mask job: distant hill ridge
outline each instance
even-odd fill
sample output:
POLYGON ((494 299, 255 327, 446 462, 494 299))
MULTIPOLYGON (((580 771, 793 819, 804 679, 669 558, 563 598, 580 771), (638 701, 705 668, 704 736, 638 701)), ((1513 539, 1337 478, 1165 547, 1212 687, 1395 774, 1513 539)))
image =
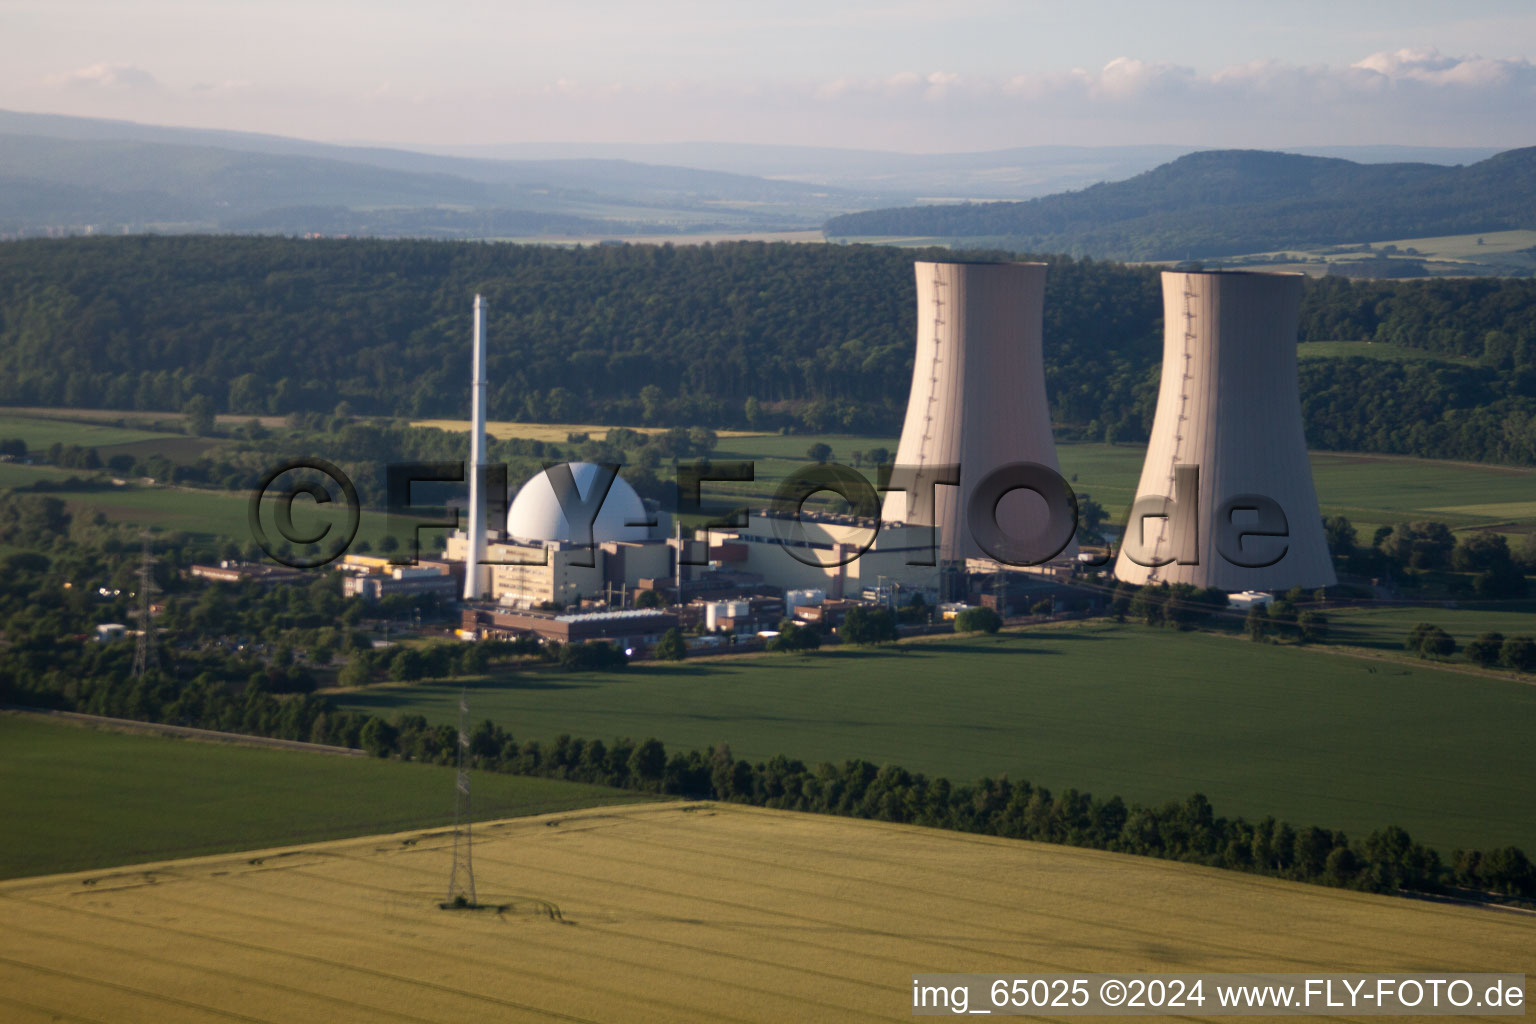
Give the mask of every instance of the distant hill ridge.
POLYGON ((1255 150, 1217 150, 1192 153, 1129 179, 1026 201, 898 208, 847 214, 830 219, 824 228, 829 237, 906 236, 963 239, 1025 251, 1061 252, 1119 259, 1172 259, 1228 255, 1282 248, 1536 227, 1536 147, 1506 151, 1466 167, 1413 163, 1362 164, 1340 159, 1255 150))
POLYGON ((747 230, 815 227, 826 215, 872 204, 835 189, 733 173, 605 159, 492 160, 435 155, 380 148, 354 148, 231 133, 204 132, 0 113, 0 236, 45 233, 163 231, 313 232, 474 237, 543 233, 594 235, 731 228, 747 230))

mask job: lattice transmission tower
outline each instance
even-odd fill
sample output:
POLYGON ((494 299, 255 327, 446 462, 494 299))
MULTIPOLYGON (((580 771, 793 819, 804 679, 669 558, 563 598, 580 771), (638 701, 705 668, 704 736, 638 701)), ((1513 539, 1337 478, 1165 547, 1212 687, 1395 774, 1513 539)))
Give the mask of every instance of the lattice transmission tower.
POLYGON ((142 534, 142 551, 138 573, 138 612, 140 628, 137 640, 133 670, 133 677, 142 677, 151 668, 159 668, 159 660, 155 642, 155 633, 152 620, 152 597, 157 588, 154 579, 155 560, 152 552, 150 533, 146 530, 142 534))
POLYGON ((455 819, 452 867, 447 897, 450 904, 462 899, 472 906, 477 903, 472 858, 472 845, 470 767, 470 736, 468 730, 468 711, 467 690, 461 693, 459 710, 457 770, 455 792, 455 819))

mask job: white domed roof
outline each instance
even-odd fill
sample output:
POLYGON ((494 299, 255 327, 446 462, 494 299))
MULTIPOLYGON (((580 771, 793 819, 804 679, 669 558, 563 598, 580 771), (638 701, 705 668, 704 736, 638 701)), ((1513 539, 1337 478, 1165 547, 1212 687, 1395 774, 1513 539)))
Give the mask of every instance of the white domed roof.
MULTIPOLYGON (((548 474, 541 471, 525 483, 518 492, 508 511, 507 532, 514 539, 536 541, 574 541, 584 544, 586 537, 573 537, 571 525, 561 508, 548 474)), ((639 496, 622 476, 614 479, 593 524, 593 542, 618 541, 639 541, 649 539, 651 530, 643 524, 649 517, 639 496)), ((599 473, 599 466, 585 462, 568 464, 581 499, 587 497, 599 473)))

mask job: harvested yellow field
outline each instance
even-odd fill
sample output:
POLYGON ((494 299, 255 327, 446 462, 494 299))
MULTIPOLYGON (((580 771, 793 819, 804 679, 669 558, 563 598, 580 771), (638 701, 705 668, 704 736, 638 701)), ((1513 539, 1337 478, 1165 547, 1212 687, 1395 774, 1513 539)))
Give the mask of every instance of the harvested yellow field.
POLYGON ((848 1021, 909 1019, 912 971, 1151 971, 1476 970, 1536 973, 1536 920, 1534 916, 1348 893, 1139 858, 871 822, 720 805, 651 804, 477 825, 475 863, 480 901, 500 910, 441 911, 451 856, 448 832, 413 833, 0 884, 0 1019, 130 1022, 230 1020, 271 1022, 482 1021, 848 1021))
MULTIPOLYGON (((570 434, 587 434, 594 440, 604 440, 612 427, 606 425, 576 424, 528 423, 508 421, 487 421, 486 433, 497 440, 516 438, 564 444, 570 434)), ((412 427, 433 428, 451 432, 469 432, 470 424, 469 420, 429 419, 412 421, 412 427)), ((762 432, 721 430, 714 433, 720 438, 762 436, 762 432)), ((638 433, 649 435, 666 433, 667 428, 655 427, 631 427, 638 433)))

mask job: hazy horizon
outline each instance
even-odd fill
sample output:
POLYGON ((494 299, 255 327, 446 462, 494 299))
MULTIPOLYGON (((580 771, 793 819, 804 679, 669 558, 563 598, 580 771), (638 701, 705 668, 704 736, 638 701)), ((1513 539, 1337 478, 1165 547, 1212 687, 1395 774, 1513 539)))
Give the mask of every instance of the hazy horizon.
POLYGON ((103 1, 8 0, 0 9, 10 53, 0 73, 0 108, 409 148, 540 143, 751 143, 923 153, 979 152, 1028 146, 1178 145, 1271 148, 1382 145, 1507 148, 1530 143, 1527 112, 1536 104, 1536 10, 1517 0, 1492 0, 1470 13, 1427 2, 1337 4, 1304 0, 1273 9, 1186 0, 1156 7, 1110 1, 1091 8, 967 0, 942 7, 900 0, 830 4, 792 0, 769 11, 675 0, 640 8, 607 0, 523 10, 471 1, 449 18, 423 4, 327 0, 200 6, 183 0, 151 0, 128 8, 103 1))

